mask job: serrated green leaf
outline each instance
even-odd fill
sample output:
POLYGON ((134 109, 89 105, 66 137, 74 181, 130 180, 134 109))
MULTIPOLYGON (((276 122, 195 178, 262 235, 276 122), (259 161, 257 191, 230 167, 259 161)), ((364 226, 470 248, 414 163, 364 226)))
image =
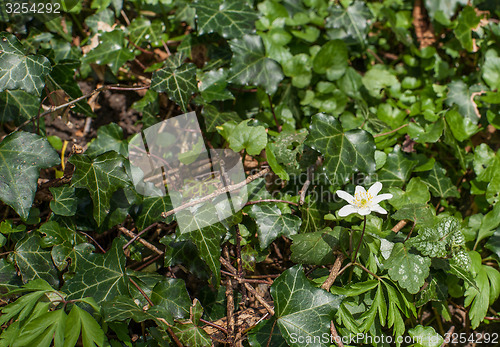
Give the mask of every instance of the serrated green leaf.
POLYGON ((51 345, 52 339, 55 346, 62 346, 64 341, 64 333, 66 326, 66 314, 63 309, 51 311, 45 313, 34 319, 29 320, 21 329, 17 338, 15 344, 21 346, 25 346, 32 345, 49 347, 51 345))
POLYGON ((258 18, 257 14, 247 3, 236 0, 201 0, 193 4, 194 9, 195 7, 198 23, 198 33, 201 35, 215 32, 227 39, 240 37, 253 31, 254 27, 254 23, 258 18))
POLYGON ((284 77, 279 64, 275 61, 267 57, 264 50, 264 46, 260 37, 255 35, 245 35, 241 38, 233 39, 229 43, 233 53, 229 75, 229 82, 245 85, 256 85, 265 89, 268 94, 274 94, 279 84, 284 77))
POLYGON ((277 162, 283 166, 289 174, 299 174, 301 171, 299 160, 303 152, 304 148, 303 144, 307 137, 308 133, 307 129, 301 129, 294 132, 286 131, 280 132, 273 143, 268 143, 276 157, 277 162))
POLYGON ((385 267, 389 270, 389 275, 394 281, 398 281, 399 285, 407 290, 411 293, 414 294, 418 292, 424 283, 429 273, 429 269, 431 262, 430 258, 411 253, 409 251, 403 243, 396 243, 393 248, 389 258, 385 263, 385 267))
POLYGON ((420 307, 431 301, 443 301, 447 299, 448 295, 448 288, 445 282, 446 280, 446 275, 441 272, 432 272, 427 281, 427 286, 418 293, 416 298, 415 305, 418 307, 420 307))
POLYGON ((0 35, 0 92, 7 90, 21 89, 31 94, 40 95, 45 84, 44 80, 46 76, 51 70, 51 65, 49 61, 46 57, 39 55, 27 55, 23 46, 15 36, 3 31, 0 35))
POLYGON ((314 71, 319 74, 326 74, 327 79, 332 81, 337 80, 345 73, 348 65, 348 52, 346 44, 340 40, 332 40, 323 45, 320 50, 316 55, 313 62, 314 71))
POLYGON ((64 347, 69 347, 77 344, 81 332, 82 341, 84 346, 92 346, 96 345, 100 347, 104 346, 107 339, 101 327, 90 313, 82 309, 75 304, 68 315, 66 322, 66 327, 64 335, 65 342, 64 347))
POLYGON ((16 243, 16 247, 14 253, 15 262, 21 273, 22 278, 25 283, 39 278, 48 282, 51 286, 56 287, 59 285, 58 273, 52 261, 51 257, 50 250, 44 250, 41 246, 41 240, 40 236, 34 233, 30 233, 21 240, 16 243))
POLYGON ((86 297, 93 297, 96 301, 99 304, 105 301, 109 301, 118 296, 128 294, 128 281, 125 272, 125 263, 126 259, 122 247, 126 242, 121 238, 116 238, 113 242, 111 249, 104 254, 91 253, 89 254, 77 254, 78 262, 75 271, 75 275, 64 283, 62 290, 68 294, 67 300, 76 299, 80 299, 86 297))
POLYGON ((134 59, 135 55, 132 49, 128 48, 125 42, 125 35, 123 30, 116 29, 112 31, 100 34, 100 38, 99 45, 86 54, 82 59, 82 63, 86 64, 93 63, 101 65, 108 65, 111 70, 114 74, 117 74, 119 69, 128 61, 134 59))
POLYGON ((85 153, 87 155, 91 157, 96 157, 106 152, 110 151, 114 151, 120 154, 125 157, 129 156, 128 155, 128 142, 124 139, 123 130, 118 124, 114 123, 110 123, 101 127, 97 130, 97 137, 90 142, 85 153))
POLYGON ((6 90, 0 93, 0 123, 14 121, 16 125, 19 125, 23 122, 36 116, 40 106, 40 98, 35 95, 26 92, 22 90, 6 90))
POLYGON ((137 17, 132 21, 128 27, 130 38, 133 43, 138 46, 143 46, 144 43, 149 44, 153 47, 159 47, 162 45, 162 41, 168 41, 168 35, 164 34, 165 26, 161 20, 153 20, 152 22, 148 19, 144 17, 137 17))
POLYGON ((301 224, 301 221, 299 217, 289 214, 282 214, 280 209, 276 206, 270 206, 266 204, 254 204, 248 212, 248 214, 256 220, 258 231, 258 236, 261 249, 265 249, 278 237, 282 235, 288 237, 297 234, 301 224))
POLYGON ((191 302, 189 295, 187 291, 185 282, 181 279, 168 278, 158 282, 154 287, 151 296, 151 300, 154 304, 164 308, 169 312, 170 312, 175 319, 188 318, 189 316, 189 309, 191 302))
POLYGON ((49 189, 54 199, 50 203, 50 207, 52 211, 56 214, 63 216, 71 216, 75 215, 77 209, 77 205, 78 201, 75 195, 75 188, 65 185, 66 186, 54 187, 50 187, 49 189))
POLYGON ((337 184, 347 182, 355 172, 371 173, 375 171, 375 162, 374 158, 375 146, 373 138, 369 133, 363 130, 351 130, 344 132, 338 120, 333 117, 322 114, 313 115, 309 138, 306 140, 306 144, 323 154, 325 158, 323 167, 330 181, 337 184))
POLYGON ((439 162, 435 162, 433 167, 426 175, 422 177, 423 182, 428 185, 429 189, 433 196, 438 197, 444 198, 453 197, 459 198, 460 195, 457 189, 452 183, 450 177, 446 175, 446 171, 439 162))
POLYGON ((341 295, 348 297, 358 296, 378 286, 379 282, 378 280, 369 280, 364 282, 358 282, 349 284, 343 287, 332 286, 330 290, 331 293, 341 295))
POLYGON ((419 325, 408 330, 408 334, 413 338, 413 341, 416 341, 414 347, 437 347, 441 346, 444 340, 442 336, 437 333, 432 326, 425 326, 419 325))
POLYGON ((406 243, 407 246, 413 246, 425 256, 445 258, 450 253, 453 247, 465 246, 465 239, 461 230, 460 222, 455 217, 448 217, 443 219, 438 223, 431 227, 426 227, 419 229, 418 236, 409 239, 406 243))
POLYGON ((170 99, 174 100, 181 108, 185 112, 187 112, 187 105, 188 107, 190 97, 197 91, 196 72, 196 66, 191 63, 187 63, 175 68, 170 67, 166 67, 153 73, 153 76, 151 82, 151 89, 157 92, 166 92, 170 99))
POLYGON ((110 201, 114 192, 120 188, 123 188, 129 184, 129 180, 124 170, 124 158, 116 152, 112 151, 103 154, 93 159, 84 154, 72 156, 68 161, 75 166, 75 171, 72 178, 72 187, 84 188, 88 190, 94 203, 93 214, 94 218, 98 225, 101 225, 110 211, 110 201))
POLYGON ((349 41, 354 41, 363 45, 364 45, 367 32, 368 32, 369 27, 367 23, 370 17, 370 13, 364 2, 360 1, 354 1, 351 5, 345 8, 341 5, 337 5, 329 7, 330 13, 326 20, 326 27, 329 29, 328 34, 330 38, 340 38, 349 41))
POLYGON ((0 143, 0 199, 11 207, 20 215, 23 220, 27 219, 32 205, 37 187, 37 180, 41 169, 48 168, 59 163, 60 159, 57 153, 43 137, 34 134, 23 132, 15 132, 5 137, 0 143))
POLYGON ((339 247, 339 233, 341 232, 338 227, 332 231, 329 227, 319 231, 302 234, 292 235, 291 238, 293 242, 290 248, 292 253, 291 258, 293 262, 302 264, 325 265, 333 263, 336 257, 333 252, 339 247))
POLYGON ((307 346, 329 346, 330 344, 313 337, 329 334, 330 328, 330 322, 342 301, 343 297, 338 295, 334 295, 315 287, 309 282, 304 273, 302 266, 298 265, 288 269, 284 272, 276 279, 271 287, 271 294, 274 300, 277 323, 282 335, 289 345, 293 347, 304 346, 300 341, 310 341, 307 346))

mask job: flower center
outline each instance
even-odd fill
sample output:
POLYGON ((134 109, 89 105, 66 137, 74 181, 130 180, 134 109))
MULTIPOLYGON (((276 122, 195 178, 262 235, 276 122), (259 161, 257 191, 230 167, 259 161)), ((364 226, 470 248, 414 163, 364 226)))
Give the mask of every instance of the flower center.
POLYGON ((372 199, 372 197, 371 195, 367 193, 360 192, 356 194, 355 195, 355 202, 354 200, 355 205, 359 208, 363 208, 367 207, 372 199))

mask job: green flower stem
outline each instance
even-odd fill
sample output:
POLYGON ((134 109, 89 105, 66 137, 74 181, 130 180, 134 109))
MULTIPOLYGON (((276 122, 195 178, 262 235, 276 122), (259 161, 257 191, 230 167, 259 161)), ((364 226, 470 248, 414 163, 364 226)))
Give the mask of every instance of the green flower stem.
POLYGON ((354 257, 350 260, 354 263, 356 263, 356 258, 360 247, 365 233, 366 225, 366 220, 367 222, 366 216, 364 216, 364 220, 362 233, 359 241, 358 245, 354 254, 354 257))

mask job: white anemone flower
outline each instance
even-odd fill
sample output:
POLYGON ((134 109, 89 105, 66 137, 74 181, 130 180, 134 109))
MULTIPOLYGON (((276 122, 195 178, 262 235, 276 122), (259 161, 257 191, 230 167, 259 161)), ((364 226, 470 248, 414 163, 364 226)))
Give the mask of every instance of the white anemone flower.
POLYGON ((390 199, 394 196, 391 194, 386 194, 376 195, 382 190, 382 185, 380 182, 376 182, 367 190, 361 186, 356 186, 354 197, 345 191, 337 189, 336 194, 341 198, 348 202, 350 204, 341 208, 338 213, 340 217, 345 217, 353 213, 357 213, 362 216, 365 216, 373 212, 371 211, 383 214, 387 214, 387 211, 378 204, 384 200, 390 199))

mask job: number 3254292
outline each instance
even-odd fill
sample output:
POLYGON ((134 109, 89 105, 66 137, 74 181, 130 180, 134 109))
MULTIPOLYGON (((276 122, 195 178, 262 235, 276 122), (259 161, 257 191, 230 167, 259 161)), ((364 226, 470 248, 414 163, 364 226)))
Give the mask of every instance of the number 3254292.
POLYGON ((22 2, 24 3, 16 2, 12 3, 8 2, 4 4, 6 13, 9 14, 60 14, 61 3, 55 3, 53 4, 49 2, 45 3, 42 2, 38 3, 34 3, 22 2))

